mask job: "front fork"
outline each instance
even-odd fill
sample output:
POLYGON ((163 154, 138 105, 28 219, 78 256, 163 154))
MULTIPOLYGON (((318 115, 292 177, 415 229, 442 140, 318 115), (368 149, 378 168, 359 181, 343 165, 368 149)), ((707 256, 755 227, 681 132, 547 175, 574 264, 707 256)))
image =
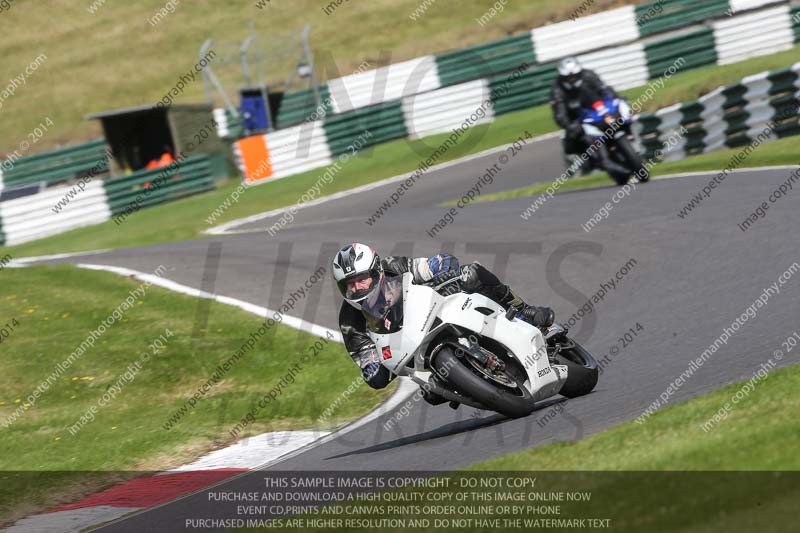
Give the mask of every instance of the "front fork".
POLYGON ((460 337, 457 343, 449 343, 456 348, 455 353, 459 357, 464 356, 472 358, 491 372, 505 371, 505 364, 501 359, 491 352, 482 347, 479 343, 473 341, 468 338, 460 337))
POLYGON ((568 329, 562 325, 555 323, 545 332, 545 340, 547 348, 548 358, 551 364, 555 364, 555 358, 565 346, 568 346, 571 341, 567 338, 568 329))

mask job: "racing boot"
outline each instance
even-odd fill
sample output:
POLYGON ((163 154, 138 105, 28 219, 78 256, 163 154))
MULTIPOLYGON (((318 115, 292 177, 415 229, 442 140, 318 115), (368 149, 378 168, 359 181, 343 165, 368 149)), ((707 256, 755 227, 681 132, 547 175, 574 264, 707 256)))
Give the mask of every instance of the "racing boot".
POLYGON ((527 304, 506 285, 502 283, 492 272, 476 262, 461 268, 462 274, 461 279, 463 289, 467 292, 476 292, 485 296, 496 302, 506 309, 512 309, 516 311, 516 317, 530 323, 544 331, 554 323, 554 312, 549 307, 536 307, 527 304))
POLYGON ((516 312, 516 318, 532 324, 543 332, 553 324, 555 319, 554 311, 548 307, 539 307, 530 305, 526 303, 507 286, 504 286, 506 290, 506 294, 501 299, 497 300, 499 304, 508 309, 514 309, 516 312))

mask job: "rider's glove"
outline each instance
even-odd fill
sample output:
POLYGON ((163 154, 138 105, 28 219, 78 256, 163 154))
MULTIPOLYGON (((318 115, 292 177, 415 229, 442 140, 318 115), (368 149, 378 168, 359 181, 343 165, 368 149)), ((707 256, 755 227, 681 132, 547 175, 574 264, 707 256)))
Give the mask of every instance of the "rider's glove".
POLYGON ((555 322, 555 315, 552 309, 553 308, 545 307, 528 306, 520 312, 525 316, 532 325, 533 325, 542 330, 550 327, 555 322))
POLYGON ((459 269, 459 263, 457 258, 447 253, 441 253, 427 259, 427 264, 432 275, 436 276, 442 273, 457 270, 459 269))
POLYGON ((411 259, 404 257, 396 257, 390 256, 385 259, 383 266, 385 272, 391 275, 401 275, 411 270, 411 259))
POLYGON ((414 275, 414 283, 423 283, 429 281, 439 274, 453 271, 457 272, 459 269, 459 263, 457 258, 447 253, 441 253, 426 259, 422 258, 413 259, 413 266, 412 271, 414 275))
POLYGON ((461 267, 461 276, 460 278, 462 290, 468 293, 473 293, 480 289, 482 286, 479 276, 477 262, 461 267))
POLYGON ((364 381, 369 382, 372 377, 379 371, 381 367, 380 363, 375 362, 371 362, 362 368, 362 374, 364 381))

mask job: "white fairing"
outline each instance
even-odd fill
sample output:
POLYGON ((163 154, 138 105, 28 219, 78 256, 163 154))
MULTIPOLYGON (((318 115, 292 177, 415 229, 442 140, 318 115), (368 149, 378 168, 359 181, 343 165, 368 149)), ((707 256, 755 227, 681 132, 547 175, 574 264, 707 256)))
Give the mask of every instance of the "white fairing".
POLYGON ((625 121, 631 120, 632 116, 632 111, 630 106, 626 100, 622 99, 616 99, 615 101, 617 102, 620 115, 625 121))
POLYGON ((404 301, 404 316, 402 329, 396 333, 386 334, 369 333, 382 357, 382 364, 395 374, 409 376, 420 384, 427 382, 431 369, 423 367, 423 359, 431 341, 442 329, 452 325, 467 333, 472 332, 493 339, 508 348, 525 369, 528 379, 524 384, 536 401, 558 394, 567 377, 567 367, 563 365, 550 365, 547 355, 545 339, 539 329, 528 323, 518 319, 508 320, 502 307, 493 301, 479 294, 456 293, 445 297, 429 287, 411 284, 411 274, 405 274, 403 281, 404 301), (430 328, 437 318, 441 321, 435 328, 430 328), (488 316, 477 309, 490 310, 488 316))
POLYGON ((587 136, 594 137, 604 137, 604 132, 594 125, 592 124, 585 123, 582 124, 584 132, 587 136))

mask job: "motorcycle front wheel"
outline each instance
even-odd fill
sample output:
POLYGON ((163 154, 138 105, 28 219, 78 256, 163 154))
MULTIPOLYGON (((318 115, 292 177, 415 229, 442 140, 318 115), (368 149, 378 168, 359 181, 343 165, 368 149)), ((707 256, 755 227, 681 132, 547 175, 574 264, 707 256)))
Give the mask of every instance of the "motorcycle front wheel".
POLYGON ((645 166, 642 158, 639 153, 635 150, 630 141, 627 137, 622 137, 615 140, 617 149, 624 160, 624 164, 631 169, 633 176, 637 178, 640 182, 647 182, 649 179, 649 173, 645 166))

